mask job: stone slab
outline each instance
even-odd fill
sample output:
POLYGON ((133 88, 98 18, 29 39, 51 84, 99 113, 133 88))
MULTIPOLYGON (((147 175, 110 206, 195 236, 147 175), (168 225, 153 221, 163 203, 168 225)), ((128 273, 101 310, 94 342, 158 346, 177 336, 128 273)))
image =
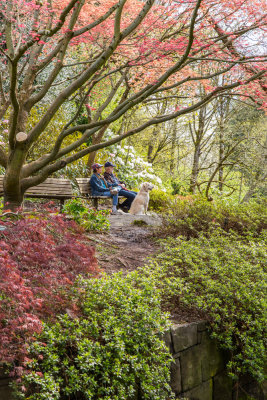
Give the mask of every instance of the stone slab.
POLYGON ((173 353, 173 347, 171 333, 172 332, 168 331, 164 334, 163 339, 166 345, 170 352, 171 353, 173 353))
POLYGON ((181 352, 180 357, 181 372, 182 382, 182 389, 184 392, 189 390, 195 387, 200 385, 202 381, 201 360, 200 345, 198 345, 181 352))
POLYGON ((202 381, 206 381, 217 374, 225 369, 226 362, 225 353, 218 348, 216 341, 211 339, 207 331, 201 333, 202 337, 201 338, 200 350, 202 377, 202 381))
POLYGON ((146 225, 151 226, 160 226, 162 222, 161 218, 159 216, 155 215, 133 215, 126 213, 122 214, 111 215, 108 217, 111 225, 111 227, 115 228, 131 226, 134 222, 135 221, 143 221, 146 225))
POLYGON ((213 378, 213 400, 228 400, 232 398, 232 392, 233 382, 231 378, 227 375, 226 371, 223 371, 223 372, 217 375, 213 378))
POLYGON ((175 394, 176 395, 180 394, 182 390, 181 381, 181 376, 180 359, 178 358, 171 363, 171 367, 170 371, 171 375, 171 387, 173 391, 175 394))
POLYGON ((207 330, 207 322, 205 321, 199 321, 197 324, 197 328, 198 332, 202 332, 207 330))
POLYGON ((13 392, 9 384, 11 380, 9 379, 1 379, 0 382, 0 400, 14 400, 14 398, 12 394, 13 392))
POLYGON ((171 328, 171 332, 174 349, 174 353, 177 353, 184 350, 197 344, 198 340, 197 325, 197 323, 192 323, 190 324, 177 324, 172 326, 171 328))
MULTIPOLYGON (((213 393, 212 380, 210 380, 205 382, 204 382, 200 385, 190 390, 183 393, 184 398, 191 400, 214 400, 212 399, 213 393)), ((227 399, 230 400, 231 400, 231 397, 227 399)))

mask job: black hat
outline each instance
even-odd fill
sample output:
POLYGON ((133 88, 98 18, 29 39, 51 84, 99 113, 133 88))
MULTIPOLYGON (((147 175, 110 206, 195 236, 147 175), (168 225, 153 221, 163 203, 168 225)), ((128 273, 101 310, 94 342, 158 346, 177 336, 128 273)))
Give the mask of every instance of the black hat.
POLYGON ((104 165, 104 167, 115 167, 115 165, 110 162, 106 162, 104 165))

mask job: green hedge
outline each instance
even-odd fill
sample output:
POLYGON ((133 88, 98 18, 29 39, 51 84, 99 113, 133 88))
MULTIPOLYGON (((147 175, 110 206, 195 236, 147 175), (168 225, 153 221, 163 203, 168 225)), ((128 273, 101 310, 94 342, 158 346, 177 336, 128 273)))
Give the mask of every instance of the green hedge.
POLYGON ((31 348, 31 354, 32 360, 27 367, 32 371, 23 377, 18 398, 30 400, 69 400, 76 399, 121 400, 140 399, 161 400, 170 398, 169 375, 169 368, 171 360, 169 353, 161 337, 168 326, 167 315, 161 313, 159 295, 151 279, 140 278, 136 272, 125 277, 120 274, 116 274, 111 277, 106 276, 101 279, 79 280, 75 294, 77 306, 80 311, 76 316, 65 315, 59 318, 56 324, 50 325, 44 324, 43 332, 31 348))
POLYGON ((219 228, 208 237, 201 233, 199 237, 188 240, 181 237, 164 240, 162 251, 144 270, 149 276, 153 275, 156 282, 161 289, 165 305, 170 308, 182 304, 203 311, 211 323, 212 336, 220 341, 221 346, 231 352, 232 358, 228 365, 230 374, 235 378, 240 374, 248 372, 260 382, 263 378, 264 361, 266 361, 265 344, 267 320, 266 315, 266 300, 267 286, 266 273, 267 235, 263 235, 257 239, 243 238, 233 233, 227 234, 219 228))
POLYGON ((167 202, 163 216, 163 225, 158 232, 160 236, 173 236, 182 235, 188 238, 194 237, 198 237, 200 232, 208 232, 212 229, 219 227, 228 232, 232 230, 236 232, 240 235, 247 235, 248 233, 254 236, 258 236, 263 230, 267 229, 267 204, 266 200, 259 203, 255 202, 251 202, 246 204, 234 204, 229 201, 221 200, 216 200, 211 202, 201 196, 173 197, 172 200, 167 202))

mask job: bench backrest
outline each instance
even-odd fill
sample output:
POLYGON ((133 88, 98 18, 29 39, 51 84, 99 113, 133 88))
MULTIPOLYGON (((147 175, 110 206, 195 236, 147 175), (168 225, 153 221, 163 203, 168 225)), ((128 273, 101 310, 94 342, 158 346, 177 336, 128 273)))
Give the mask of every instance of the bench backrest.
POLYGON ((90 195, 91 193, 91 188, 89 182, 89 178, 77 178, 76 180, 79 186, 79 189, 82 196, 90 195))
MULTIPOLYGON (((55 196, 55 198, 62 198, 71 197, 73 194, 72 186, 70 181, 71 180, 67 179, 48 178, 43 182, 36 186, 30 188, 25 192, 28 196, 32 195, 35 197, 50 197, 55 196)), ((3 195, 3 176, 0 176, 0 195, 3 195)))

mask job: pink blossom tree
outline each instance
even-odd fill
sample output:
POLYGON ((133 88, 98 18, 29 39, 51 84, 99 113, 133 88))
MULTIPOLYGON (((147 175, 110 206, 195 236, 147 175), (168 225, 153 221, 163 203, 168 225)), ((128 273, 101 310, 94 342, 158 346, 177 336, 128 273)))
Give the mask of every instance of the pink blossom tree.
POLYGON ((0 57, 1 61, 0 86, 0 118, 6 122, 0 146, 0 165, 5 169, 4 186, 4 202, 12 209, 20 205, 26 190, 44 181, 48 176, 69 164, 97 150, 115 143, 148 127, 189 113, 203 106, 225 91, 231 90, 243 96, 255 96, 260 107, 264 107, 265 75, 264 63, 266 59, 259 43, 254 44, 252 37, 260 41, 266 25, 266 7, 258 0, 199 0, 181 1, 93 0, 0 0, 0 57), (154 96, 168 98, 177 87, 183 92, 192 93, 192 101, 184 102, 173 110, 168 109, 163 115, 152 117, 132 129, 105 141, 103 134, 106 128, 122 118, 128 111, 154 96), (47 153, 41 154, 34 160, 29 159, 29 153, 36 143, 47 140, 48 128, 61 109, 70 104, 78 93, 80 97, 79 106, 62 129, 55 133, 53 146, 47 153), (84 104, 89 118, 86 123, 78 123, 78 117, 84 104), (194 95, 200 80, 205 87, 205 95, 199 99, 194 95), (33 126, 29 120, 34 109, 38 111, 38 120, 33 126), (224 78, 221 85, 213 86, 215 76, 224 78), (100 106, 98 100, 103 84, 106 89, 102 94, 100 106), (94 139, 89 146, 90 137, 94 139))

